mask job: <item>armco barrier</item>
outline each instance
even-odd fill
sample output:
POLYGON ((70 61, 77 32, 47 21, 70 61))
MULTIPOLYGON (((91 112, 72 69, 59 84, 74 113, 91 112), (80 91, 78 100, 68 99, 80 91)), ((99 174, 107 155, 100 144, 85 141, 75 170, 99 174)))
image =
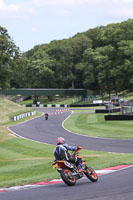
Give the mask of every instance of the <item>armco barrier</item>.
POLYGON ((109 110, 105 109, 99 109, 94 111, 96 112, 94 113, 109 113, 109 110))
POLYGON ((34 104, 28 104, 24 106, 28 107, 90 107, 101 106, 105 106, 105 104, 103 103, 99 104, 99 103, 95 104, 69 104, 71 105, 65 104, 42 104, 38 105, 34 104))
POLYGON ((13 116, 13 121, 17 121, 23 118, 31 116, 36 115, 36 111, 31 111, 33 112, 28 112, 20 114, 21 115, 13 116))
POLYGON ((106 115, 104 116, 105 120, 133 120, 133 115, 106 115))
POLYGON ((96 103, 98 104, 71 104, 67 107, 90 107, 101 106, 105 106, 104 102, 103 104, 101 103, 102 104, 96 103))

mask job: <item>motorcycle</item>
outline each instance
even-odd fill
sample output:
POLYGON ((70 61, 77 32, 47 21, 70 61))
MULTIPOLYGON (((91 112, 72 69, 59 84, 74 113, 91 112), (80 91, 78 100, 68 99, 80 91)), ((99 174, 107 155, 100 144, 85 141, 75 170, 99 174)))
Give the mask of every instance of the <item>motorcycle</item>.
POLYGON ((79 151, 82 150, 82 147, 80 147, 70 156, 73 156, 77 157, 82 158, 82 162, 83 168, 82 166, 83 171, 79 171, 78 166, 78 164, 76 163, 71 163, 67 161, 63 160, 58 160, 53 162, 53 168, 56 168, 57 166, 57 171, 59 172, 61 177, 65 184, 70 185, 68 186, 72 186, 75 185, 77 180, 83 178, 84 176, 84 175, 93 182, 97 182, 98 178, 98 177, 95 171, 85 163, 85 160, 83 160, 83 157, 78 156, 79 151))
POLYGON ((48 120, 48 113, 45 113, 45 119, 48 120))

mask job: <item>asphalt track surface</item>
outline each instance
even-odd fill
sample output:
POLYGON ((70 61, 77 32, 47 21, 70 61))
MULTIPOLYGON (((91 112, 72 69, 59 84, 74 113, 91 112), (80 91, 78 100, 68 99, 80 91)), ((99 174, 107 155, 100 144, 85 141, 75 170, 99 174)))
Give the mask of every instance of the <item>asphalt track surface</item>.
MULTIPOLYGON (((34 119, 25 123, 20 124, 13 126, 10 127, 10 131, 11 130, 20 136, 23 137, 37 141, 56 145, 57 139, 57 138, 61 136, 65 138, 67 143, 70 145, 82 146, 85 149, 89 150, 93 150, 107 152, 128 153, 133 153, 133 140, 107 139, 101 138, 97 138, 89 137, 72 133, 66 130, 62 127, 62 123, 71 113, 71 111, 68 111, 58 115, 50 115, 48 120, 45 120, 44 116, 34 119)), ((56 110, 51 108, 49 109, 43 108, 39 108, 38 110, 43 112, 50 111, 51 114, 52 112, 56 110)))
MULTIPOLYGON (((1 193, 0 196, 0 200, 31 200, 29 199, 36 200, 57 200, 61 199, 66 200, 70 199, 71 200, 91 200, 89 199, 96 200, 133 200, 133 167, 131 167, 126 169, 116 172, 100 176, 98 182, 94 183, 91 182, 87 179, 83 179, 79 180, 75 186, 71 187, 68 186, 63 183, 59 183, 54 185, 44 186, 32 189, 27 189, 1 193)), ((43 116, 32 120, 22 124, 10 127, 11 130, 17 134, 23 137, 34 140, 46 143, 56 144, 56 140, 59 135, 65 137, 67 142, 72 145, 79 145, 83 146, 83 148, 91 150, 95 150, 113 152, 133 153, 133 140, 124 140, 100 139, 96 138, 86 137, 79 135, 73 134, 63 129, 62 125, 62 121, 66 119, 70 112, 64 112, 62 115, 52 116, 46 121, 43 116)), ((42 108, 41 110, 45 112, 42 108)))

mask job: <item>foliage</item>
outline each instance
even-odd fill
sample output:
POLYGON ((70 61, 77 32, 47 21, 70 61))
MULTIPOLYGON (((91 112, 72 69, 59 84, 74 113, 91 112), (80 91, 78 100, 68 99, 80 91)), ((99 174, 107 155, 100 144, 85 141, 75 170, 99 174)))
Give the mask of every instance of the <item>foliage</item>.
POLYGON ((133 19, 128 20, 120 23, 110 24, 106 26, 102 26, 87 30, 86 32, 76 34, 76 35, 69 39, 57 40, 52 41, 48 44, 37 45, 32 49, 22 54, 17 49, 7 33, 6 29, 1 27, 0 44, 1 44, 0 51, 2 58, 0 65, 1 69, 0 76, 0 87, 27 88, 83 88, 98 91, 103 95, 107 92, 109 94, 113 92, 117 93, 126 90, 129 92, 133 91, 133 19))
POLYGON ((6 88, 10 87, 10 83, 12 76, 13 72, 16 68, 17 62, 19 56, 19 52, 18 49, 8 34, 6 29, 0 26, 0 86, 2 89, 6 89, 6 88))

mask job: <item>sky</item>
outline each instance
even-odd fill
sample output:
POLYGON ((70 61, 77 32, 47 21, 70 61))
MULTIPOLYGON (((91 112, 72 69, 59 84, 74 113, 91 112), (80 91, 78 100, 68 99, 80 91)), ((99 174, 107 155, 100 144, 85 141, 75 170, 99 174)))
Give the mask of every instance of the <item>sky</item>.
POLYGON ((121 22, 133 18, 133 0, 0 0, 0 26, 5 27, 8 31, 8 33, 19 48, 23 52, 27 51, 31 49, 36 45, 44 44, 49 43, 54 40, 58 40, 67 39, 73 37, 75 34, 87 31, 88 29, 109 24, 121 22))

